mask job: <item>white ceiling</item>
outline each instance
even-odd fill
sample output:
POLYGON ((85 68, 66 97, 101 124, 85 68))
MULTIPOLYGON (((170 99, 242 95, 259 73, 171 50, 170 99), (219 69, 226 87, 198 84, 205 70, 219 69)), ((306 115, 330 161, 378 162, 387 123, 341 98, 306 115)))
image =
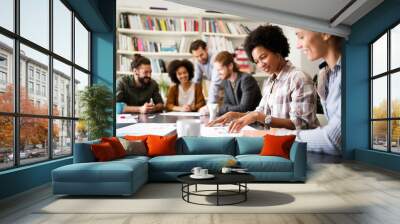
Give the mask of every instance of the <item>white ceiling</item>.
MULTIPOLYGON (((347 4, 352 0, 252 0, 248 0, 245 4, 253 6, 258 7, 269 9, 273 9, 303 16, 306 16, 320 19, 329 20, 347 4)), ((228 0, 229 2, 244 3, 244 1, 242 0, 228 0)))
POLYGON ((264 21, 288 26, 308 29, 320 32, 324 32, 346 37, 350 34, 350 26, 382 2, 384 0, 169 0, 165 1, 161 0, 118 0, 118 7, 125 7, 148 8, 152 6, 166 7, 175 11, 197 12, 205 10, 214 10, 229 14, 236 15, 256 21, 264 21), (350 3, 352 4, 337 17, 335 17, 338 13, 350 3))

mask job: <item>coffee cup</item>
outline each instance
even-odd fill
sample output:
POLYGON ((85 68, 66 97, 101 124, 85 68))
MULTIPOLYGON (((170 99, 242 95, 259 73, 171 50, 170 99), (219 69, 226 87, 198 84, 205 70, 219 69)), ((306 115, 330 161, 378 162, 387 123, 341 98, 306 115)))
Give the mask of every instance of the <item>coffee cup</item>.
POLYGON ((216 103, 211 103, 207 104, 207 105, 209 112, 209 120, 211 121, 215 119, 216 119, 218 111, 218 104, 216 103))
POLYGON ((195 175, 197 176, 201 175, 201 173, 202 167, 196 167, 192 168, 191 172, 195 175))
POLYGON ((201 169, 200 172, 200 176, 207 176, 208 174, 208 169, 201 169))
POLYGON ((224 173, 229 173, 233 170, 231 168, 227 167, 222 167, 222 168, 221 172, 224 173))

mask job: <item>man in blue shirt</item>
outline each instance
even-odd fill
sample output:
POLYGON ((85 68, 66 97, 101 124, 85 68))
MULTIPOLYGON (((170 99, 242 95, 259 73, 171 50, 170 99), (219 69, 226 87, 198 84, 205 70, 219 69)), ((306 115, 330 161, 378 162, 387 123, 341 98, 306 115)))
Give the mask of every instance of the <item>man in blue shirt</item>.
MULTIPOLYGON (((200 40, 196 40, 190 44, 190 52, 196 60, 195 67, 195 71, 193 81, 196 83, 201 83, 203 79, 210 81, 207 103, 220 103, 220 97, 219 93, 221 89, 221 81, 217 72, 213 65, 214 58, 212 53, 208 51, 207 45, 204 41, 200 40)), ((203 106, 199 111, 202 113, 208 113, 207 106, 203 106)))

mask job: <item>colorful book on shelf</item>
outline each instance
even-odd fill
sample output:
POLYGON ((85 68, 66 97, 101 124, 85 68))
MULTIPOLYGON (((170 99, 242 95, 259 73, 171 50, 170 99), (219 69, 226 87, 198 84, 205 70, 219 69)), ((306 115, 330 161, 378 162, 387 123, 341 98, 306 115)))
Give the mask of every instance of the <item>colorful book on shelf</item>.
POLYGON ((150 30, 153 30, 153 26, 152 21, 150 16, 147 16, 146 19, 146 23, 148 28, 146 29, 150 30))
POLYGON ((199 21, 196 20, 195 23, 196 26, 195 31, 198 32, 199 32, 199 21))
POLYGON ((144 49, 143 40, 141 39, 137 39, 138 45, 137 49, 139 50, 137 51, 144 51, 144 49))

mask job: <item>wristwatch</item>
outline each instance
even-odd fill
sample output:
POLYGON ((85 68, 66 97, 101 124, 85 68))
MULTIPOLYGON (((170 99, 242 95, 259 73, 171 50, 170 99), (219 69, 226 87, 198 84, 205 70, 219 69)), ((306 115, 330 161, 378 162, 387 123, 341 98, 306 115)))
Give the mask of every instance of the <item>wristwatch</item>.
POLYGON ((272 116, 270 115, 266 115, 265 120, 264 118, 264 123, 267 128, 269 129, 272 122, 272 116))

